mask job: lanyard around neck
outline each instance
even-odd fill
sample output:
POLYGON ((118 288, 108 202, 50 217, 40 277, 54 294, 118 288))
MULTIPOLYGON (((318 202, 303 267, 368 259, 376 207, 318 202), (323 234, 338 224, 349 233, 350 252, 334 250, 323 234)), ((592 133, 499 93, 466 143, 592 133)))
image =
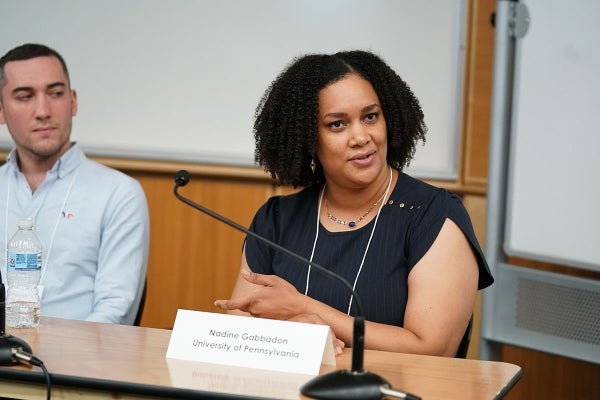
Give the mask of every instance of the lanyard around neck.
MULTIPOLYGON (((58 226, 67 201, 70 195, 72 188, 81 166, 80 163, 73 174, 59 210, 48 247, 46 251, 45 259, 45 263, 43 263, 42 274, 40 279, 40 283, 42 281, 48 268, 48 264, 58 226)), ((8 222, 9 212, 10 196, 12 184, 12 173, 10 173, 8 178, 7 187, 7 191, 5 213, 5 261, 8 256, 8 243, 9 239, 8 222)), ((36 226, 36 219, 45 202, 48 193, 47 191, 41 205, 33 217, 34 221, 34 226, 36 226)), ((6 271, 6 265, 4 265, 2 270, 6 271)), ((56 183, 56 180, 53 184, 53 187, 56 183)))

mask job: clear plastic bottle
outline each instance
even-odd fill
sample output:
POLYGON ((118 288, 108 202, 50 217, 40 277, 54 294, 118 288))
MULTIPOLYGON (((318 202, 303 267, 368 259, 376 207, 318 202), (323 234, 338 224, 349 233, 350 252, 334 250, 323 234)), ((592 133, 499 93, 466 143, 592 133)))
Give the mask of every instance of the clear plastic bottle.
POLYGON ((7 281, 8 285, 6 307, 6 324, 11 327, 24 328, 37 326, 39 322, 40 306, 40 301, 38 293, 38 284, 41 276, 42 258, 42 247, 40 242, 33 230, 33 221, 28 218, 18 221, 18 229, 7 245, 7 281))

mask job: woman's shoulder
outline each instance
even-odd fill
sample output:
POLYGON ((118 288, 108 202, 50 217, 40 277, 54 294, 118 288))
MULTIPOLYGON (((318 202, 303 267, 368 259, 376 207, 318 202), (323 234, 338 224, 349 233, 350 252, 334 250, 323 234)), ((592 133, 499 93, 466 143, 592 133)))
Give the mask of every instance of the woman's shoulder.
POLYGON ((446 189, 441 188, 401 172, 399 176, 398 182, 390 200, 397 204, 402 208, 417 211, 417 215, 423 216, 428 215, 430 219, 432 214, 438 215, 442 218, 449 217, 463 219, 466 212, 461 198, 454 193, 446 189))
POLYGON ((402 201, 407 204, 423 207, 435 200, 437 201, 446 199, 452 196, 452 193, 421 180, 413 177, 403 172, 400 172, 397 184, 392 194, 392 196, 402 201))

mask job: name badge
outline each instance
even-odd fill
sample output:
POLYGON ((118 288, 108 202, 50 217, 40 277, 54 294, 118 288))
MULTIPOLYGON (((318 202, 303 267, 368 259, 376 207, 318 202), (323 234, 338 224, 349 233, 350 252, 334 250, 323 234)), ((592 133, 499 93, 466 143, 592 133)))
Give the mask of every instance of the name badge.
POLYGON ((319 374, 321 364, 335 365, 335 358, 330 327, 323 325, 266 319, 179 309, 177 314, 166 355, 166 358, 285 372, 313 375, 319 374))

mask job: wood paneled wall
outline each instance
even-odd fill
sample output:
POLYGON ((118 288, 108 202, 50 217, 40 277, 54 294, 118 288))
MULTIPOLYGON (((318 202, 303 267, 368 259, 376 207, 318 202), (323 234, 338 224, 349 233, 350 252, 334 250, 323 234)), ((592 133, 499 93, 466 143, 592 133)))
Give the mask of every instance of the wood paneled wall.
MULTIPOLYGON (((139 180, 147 196, 151 223, 151 235, 147 282, 147 296, 141 326, 171 328, 178 308, 216 312, 220 311, 213 306, 214 299, 228 298, 240 267, 242 243, 245 235, 231 227, 179 201, 173 194, 174 176, 179 169, 188 169, 191 174, 190 183, 178 190, 180 194, 203 206, 208 208, 243 226, 249 226, 255 212, 277 189, 263 172, 253 168, 233 168, 205 165, 191 165, 167 163, 151 163, 154 170, 150 172, 146 162, 132 162, 119 168, 139 180)), ((114 164, 114 160, 110 161, 102 160, 108 164, 114 164)))

